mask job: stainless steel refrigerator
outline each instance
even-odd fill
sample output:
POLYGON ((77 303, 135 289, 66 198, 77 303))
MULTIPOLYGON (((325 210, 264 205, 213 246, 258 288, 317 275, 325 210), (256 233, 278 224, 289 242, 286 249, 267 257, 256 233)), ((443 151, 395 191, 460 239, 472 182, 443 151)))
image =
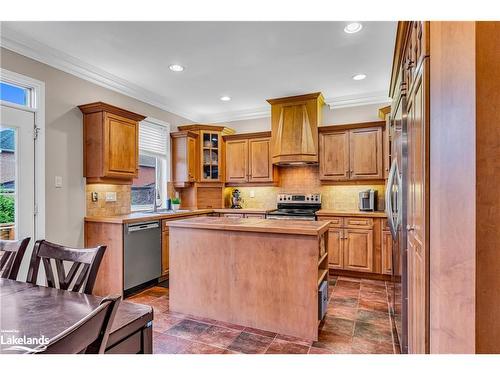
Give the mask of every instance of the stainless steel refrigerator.
POLYGON ((407 198, 408 161, 406 106, 406 96, 402 94, 394 100, 390 121, 391 159, 391 167, 387 181, 385 198, 389 227, 393 238, 392 267, 391 283, 389 283, 389 295, 391 314, 402 354, 408 352, 408 319, 407 304, 408 300, 407 285, 407 198))

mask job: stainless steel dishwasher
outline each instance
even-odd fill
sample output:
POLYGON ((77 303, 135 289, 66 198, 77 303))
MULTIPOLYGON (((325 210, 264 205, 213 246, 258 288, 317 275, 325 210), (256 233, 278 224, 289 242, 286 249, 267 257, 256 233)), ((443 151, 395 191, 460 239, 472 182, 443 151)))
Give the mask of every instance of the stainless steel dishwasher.
POLYGON ((124 224, 124 290, 126 291, 161 277, 161 226, 159 221, 148 221, 138 223, 128 224, 124 224))

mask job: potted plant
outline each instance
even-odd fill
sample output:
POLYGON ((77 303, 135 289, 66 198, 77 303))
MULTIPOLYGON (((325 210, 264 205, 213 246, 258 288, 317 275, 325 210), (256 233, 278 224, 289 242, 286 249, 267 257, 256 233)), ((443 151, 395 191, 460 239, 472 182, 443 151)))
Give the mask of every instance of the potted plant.
POLYGON ((180 204, 180 199, 177 197, 173 197, 171 200, 172 209, 175 211, 179 210, 180 204))

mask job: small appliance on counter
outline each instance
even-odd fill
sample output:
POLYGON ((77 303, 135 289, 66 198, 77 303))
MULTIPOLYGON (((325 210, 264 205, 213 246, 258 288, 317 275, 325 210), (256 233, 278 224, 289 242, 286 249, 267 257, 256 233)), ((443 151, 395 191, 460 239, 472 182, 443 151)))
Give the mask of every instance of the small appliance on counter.
POLYGON ((241 204, 243 200, 241 196, 241 192, 237 189, 235 189, 232 191, 231 202, 231 209, 242 209, 242 208, 241 204))
POLYGON ((377 191, 373 189, 367 189, 369 190, 361 191, 359 194, 359 210, 362 211, 376 211, 377 207, 377 191))

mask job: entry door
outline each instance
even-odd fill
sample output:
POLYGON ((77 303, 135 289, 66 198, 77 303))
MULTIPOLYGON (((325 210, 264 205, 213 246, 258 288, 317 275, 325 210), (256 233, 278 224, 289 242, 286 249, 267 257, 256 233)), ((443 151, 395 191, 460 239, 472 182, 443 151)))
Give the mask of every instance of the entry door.
POLYGON ((31 237, 33 242, 35 238, 35 155, 34 132, 35 116, 33 112, 4 105, 0 106, 0 168, 1 174, 0 191, 2 202, 0 216, 1 216, 0 233, 2 239, 20 239, 26 237, 31 237))

